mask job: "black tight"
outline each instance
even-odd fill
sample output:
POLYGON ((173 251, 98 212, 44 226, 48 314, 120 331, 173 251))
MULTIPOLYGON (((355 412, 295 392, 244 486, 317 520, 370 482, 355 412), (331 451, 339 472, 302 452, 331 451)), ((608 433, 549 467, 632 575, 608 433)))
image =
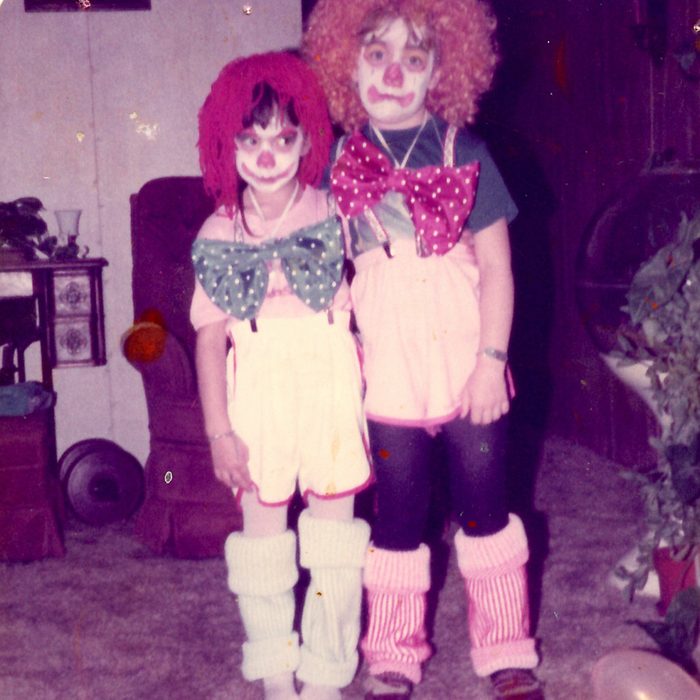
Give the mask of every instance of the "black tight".
POLYGON ((505 444, 507 422, 505 418, 485 426, 473 425, 468 418, 455 420, 443 425, 437 435, 431 436, 425 429, 401 427, 369 421, 369 435, 376 478, 377 512, 373 529, 373 544, 385 549, 403 551, 416 549, 424 539, 428 522, 434 470, 443 466, 438 462, 443 454, 447 465, 451 513, 467 535, 482 536, 492 534, 504 528, 508 522, 506 483, 505 444))

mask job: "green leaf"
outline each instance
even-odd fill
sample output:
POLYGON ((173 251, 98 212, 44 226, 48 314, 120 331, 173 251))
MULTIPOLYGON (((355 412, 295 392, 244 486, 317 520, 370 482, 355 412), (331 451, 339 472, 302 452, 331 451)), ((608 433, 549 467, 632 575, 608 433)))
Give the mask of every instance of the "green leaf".
POLYGON ((670 604, 663 622, 653 621, 631 621, 646 631, 658 645, 663 655, 687 668, 694 668, 692 657, 698 638, 700 611, 700 589, 693 587, 681 591, 675 595, 670 604))
POLYGON ((43 204, 38 198, 32 197, 23 197, 16 200, 14 203, 19 213, 24 214, 28 213, 34 215, 43 209, 43 204))
POLYGON ((671 467, 672 484, 683 504, 691 506, 700 496, 700 457, 699 450, 700 444, 697 433, 691 445, 677 444, 668 445, 665 449, 664 453, 671 467))

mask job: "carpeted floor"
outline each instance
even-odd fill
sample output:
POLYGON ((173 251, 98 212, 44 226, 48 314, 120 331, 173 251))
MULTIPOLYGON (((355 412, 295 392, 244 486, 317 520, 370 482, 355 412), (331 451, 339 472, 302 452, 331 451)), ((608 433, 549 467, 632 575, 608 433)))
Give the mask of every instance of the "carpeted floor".
MULTIPOLYGON (((239 700, 263 698, 259 685, 244 683, 238 668, 243 631, 234 601, 226 589, 224 560, 188 561, 152 557, 131 535, 131 523, 95 528, 70 521, 66 534, 67 557, 26 564, 0 565, 0 699, 5 700, 239 700)), ((655 619, 654 601, 639 598, 631 605, 606 580, 613 565, 629 549, 640 526, 638 495, 619 476, 619 467, 584 449, 554 438, 534 450, 537 475, 533 513, 525 519, 531 539, 535 610, 543 661, 539 672, 546 685, 548 700, 592 700, 590 670, 595 661, 613 648, 654 647, 640 628, 625 623, 630 619, 655 619)), ((469 659, 462 586, 452 556, 446 565, 435 616, 435 655, 426 668, 424 681, 414 694, 415 699, 488 699, 488 685, 473 674, 469 659)), ((362 698, 363 670, 343 696, 349 699, 362 698)), ((448 550, 446 545, 437 551, 438 570, 448 550)))

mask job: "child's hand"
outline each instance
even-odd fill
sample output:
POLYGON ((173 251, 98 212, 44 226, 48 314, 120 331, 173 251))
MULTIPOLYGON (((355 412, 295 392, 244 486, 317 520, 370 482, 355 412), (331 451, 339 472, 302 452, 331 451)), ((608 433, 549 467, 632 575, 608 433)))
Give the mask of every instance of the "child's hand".
POLYGON ((494 422, 509 412, 510 404, 504 366, 502 362, 485 357, 480 359, 470 377, 462 394, 462 409, 459 417, 463 418, 469 415, 472 423, 483 425, 494 422))
POLYGON ((248 468, 249 451, 246 445, 234 432, 210 443, 215 476, 220 481, 229 488, 241 488, 246 491, 251 491, 253 487, 248 468))

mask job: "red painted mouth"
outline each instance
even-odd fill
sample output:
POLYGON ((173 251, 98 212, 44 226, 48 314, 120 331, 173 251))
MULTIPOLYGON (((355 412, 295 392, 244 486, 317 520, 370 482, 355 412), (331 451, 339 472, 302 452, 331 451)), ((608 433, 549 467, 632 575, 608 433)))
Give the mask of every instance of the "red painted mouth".
POLYGON ((389 100, 397 102, 403 108, 407 107, 413 100, 415 96, 415 92, 410 92, 403 95, 395 95, 387 93, 383 93, 378 91, 375 86, 371 86, 367 92, 370 102, 375 103, 382 101, 389 100))
POLYGON ((261 183, 266 184, 273 184, 278 181, 286 177, 291 169, 291 166, 279 174, 274 176, 266 177, 252 171, 244 164, 242 164, 242 169, 248 177, 256 180, 261 183))

